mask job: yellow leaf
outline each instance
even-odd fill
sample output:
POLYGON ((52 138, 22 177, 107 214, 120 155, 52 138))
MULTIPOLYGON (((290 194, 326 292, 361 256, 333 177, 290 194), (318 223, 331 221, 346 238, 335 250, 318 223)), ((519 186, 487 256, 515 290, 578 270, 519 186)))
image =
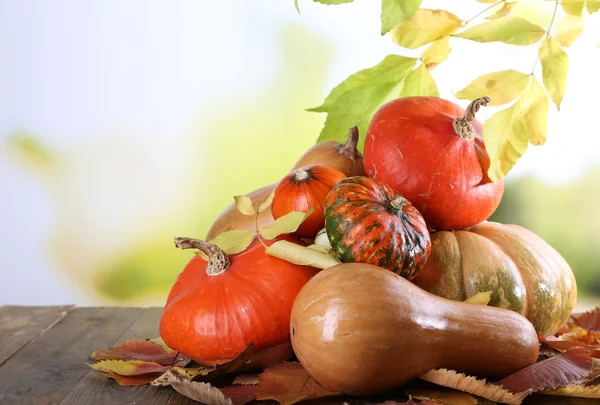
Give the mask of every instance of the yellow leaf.
POLYGON ((420 96, 430 96, 439 97, 439 93, 436 84, 425 65, 422 63, 407 76, 399 96, 401 97, 420 96))
POLYGON ((442 38, 433 42, 421 55, 421 59, 428 69, 431 69, 447 59, 452 47, 449 46, 450 36, 446 36, 442 38))
POLYGON ((299 211, 293 211, 277 219, 273 222, 260 230, 260 234, 266 239, 270 240, 282 234, 295 232, 303 221, 313 212, 313 207, 306 213, 299 211))
POLYGON ((586 6, 587 8, 588 13, 592 14, 600 10, 600 0, 587 0, 586 6))
POLYGON ((551 37, 543 41, 539 49, 539 57, 541 62, 543 82, 548 93, 558 109, 560 110, 560 105, 563 98, 566 87, 567 74, 568 70, 568 56, 562 48, 559 42, 551 37))
POLYGON ((530 143, 534 145, 541 145, 545 143, 547 135, 549 101, 544 90, 538 81, 533 76, 518 100, 519 106, 525 119, 527 135, 530 143))
POLYGON ((480 3, 488 4, 489 3, 494 3, 498 1, 499 0, 476 0, 480 3))
POLYGON ((134 376, 166 371, 169 367, 160 365, 160 364, 154 362, 139 360, 103 360, 96 363, 88 365, 92 368, 98 371, 108 373, 114 373, 123 376, 134 376))
POLYGON ((414 49, 426 44, 432 42, 456 32, 462 25, 461 20, 455 15, 444 10, 418 9, 409 19, 392 30, 392 40, 397 44, 403 47, 414 49))
POLYGON ((591 398, 595 398, 600 399, 600 385, 591 385, 587 386, 583 385, 570 384, 565 386, 550 390, 544 391, 539 392, 539 394, 550 395, 554 395, 572 397, 591 398))
POLYGON ((508 16, 491 20, 491 21, 482 23, 455 35, 454 36, 484 43, 489 42, 503 42, 508 44, 521 45, 529 45, 537 42, 542 38, 546 31, 541 27, 522 18, 514 16, 508 16))
POLYGON ((564 11, 569 14, 575 16, 580 16, 582 13, 585 4, 585 0, 562 0, 562 6, 564 11))
POLYGON ((266 249, 266 253, 270 255, 298 265, 306 265, 322 269, 329 268, 341 263, 335 256, 317 250, 313 248, 304 247, 288 241, 282 240, 274 243, 266 249))
POLYGON ((501 9, 500 9, 494 13, 486 17, 486 18, 490 20, 508 16, 512 9, 516 4, 518 2, 514 1, 512 2, 506 1, 503 5, 501 9))
POLYGON ((527 84, 529 75, 513 70, 506 70, 495 72, 480 76, 460 91, 454 94, 456 98, 473 100, 487 95, 492 100, 487 104, 490 106, 496 106, 505 104, 517 98, 527 84))
POLYGON ((562 19, 557 28, 556 35, 556 40, 564 47, 570 47, 583 31, 583 22, 582 18, 576 16, 568 15, 562 19))
POLYGON ((246 230, 232 230, 221 233, 209 242, 219 247, 228 255, 238 253, 244 251, 252 242, 256 234, 254 232, 246 230))
POLYGON ((262 212, 271 206, 272 203, 274 198, 275 190, 273 190, 268 197, 264 202, 260 204, 258 211, 258 212, 262 212))
POLYGON ((491 299, 492 291, 488 291, 484 292, 481 292, 474 295, 466 299, 464 302, 469 303, 483 305, 488 305, 491 299))
POLYGON ((419 7, 421 4, 422 0, 382 0, 381 7, 381 35, 384 35, 392 29, 408 19, 419 7))
POLYGON ((234 196, 235 203, 238 209, 243 215, 247 215, 251 216, 256 214, 256 212, 252 204, 252 202, 250 198, 244 195, 239 195, 241 196, 234 196))

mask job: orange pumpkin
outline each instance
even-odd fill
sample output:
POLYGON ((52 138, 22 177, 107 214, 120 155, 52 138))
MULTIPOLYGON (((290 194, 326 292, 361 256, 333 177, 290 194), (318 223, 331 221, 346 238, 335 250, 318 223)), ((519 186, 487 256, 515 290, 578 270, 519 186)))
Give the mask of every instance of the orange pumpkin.
POLYGON ((313 239, 324 226, 324 200, 331 189, 338 183, 346 177, 341 171, 325 165, 311 165, 290 171, 278 184, 275 189, 275 193, 271 209, 272 215, 276 219, 287 214, 292 211, 308 212, 312 207, 313 211, 309 217, 305 219, 294 234, 299 237, 313 239))

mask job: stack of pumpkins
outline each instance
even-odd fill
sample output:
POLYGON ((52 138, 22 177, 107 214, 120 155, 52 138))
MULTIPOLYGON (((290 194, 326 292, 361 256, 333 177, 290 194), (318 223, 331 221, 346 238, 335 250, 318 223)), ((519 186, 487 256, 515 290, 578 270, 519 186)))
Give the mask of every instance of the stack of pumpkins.
POLYGON ((371 121, 364 144, 364 158, 357 150, 358 132, 352 128, 347 143, 320 142, 302 156, 292 171, 279 182, 248 194, 255 203, 261 203, 275 190, 272 206, 255 216, 243 216, 233 204, 216 221, 205 239, 210 240, 226 230, 258 228, 291 211, 313 211, 293 235, 285 235, 263 243, 287 240, 304 246, 308 240, 326 246, 344 263, 322 271, 269 256, 258 239, 244 252, 228 256, 214 246, 201 241, 179 239, 179 247, 200 249, 210 257, 208 263, 196 255, 178 278, 169 296, 161 322, 161 335, 167 344, 203 364, 218 364, 234 357, 252 341, 255 352, 250 366, 259 367, 296 355, 310 374, 328 389, 359 395, 379 393, 394 388, 434 368, 443 367, 499 379, 536 361, 538 354, 538 336, 553 335, 569 317, 576 301, 576 284, 571 269, 557 251, 533 233, 521 227, 486 221, 499 205, 504 189, 503 181, 492 182, 487 174, 490 163, 475 113, 490 100, 485 97, 474 101, 464 110, 454 103, 435 97, 408 97, 391 101, 380 108, 371 121), (490 306, 473 305, 462 301, 480 292, 491 292, 490 306))

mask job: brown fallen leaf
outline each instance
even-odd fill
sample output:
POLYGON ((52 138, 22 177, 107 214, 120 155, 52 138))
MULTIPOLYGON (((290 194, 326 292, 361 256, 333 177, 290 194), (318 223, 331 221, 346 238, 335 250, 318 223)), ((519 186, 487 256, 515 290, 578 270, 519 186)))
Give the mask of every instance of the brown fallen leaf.
POLYGON ((167 350, 159 344, 152 341, 134 339, 126 341, 105 350, 94 351, 89 357, 95 360, 139 360, 152 362, 160 364, 164 366, 172 365, 176 363, 179 366, 185 366, 191 360, 187 357, 182 355, 171 349, 167 350))
POLYGON ((566 352, 568 350, 578 347, 588 350, 592 357, 598 357, 593 355, 597 353, 600 354, 600 344, 592 345, 587 344, 577 340, 562 340, 557 338, 550 337, 542 341, 543 345, 542 347, 547 346, 552 349, 562 353, 566 352))
POLYGON ((548 395, 553 395, 573 397, 589 398, 593 398, 600 399, 600 385, 589 386, 583 385, 570 384, 568 385, 551 390, 538 392, 541 394, 548 395))
POLYGON ((282 362, 269 367, 266 371, 260 374, 257 397, 258 400, 275 400, 282 405, 291 405, 301 401, 333 396, 341 396, 341 393, 330 391, 322 387, 317 381, 312 378, 299 362, 282 362))
POLYGON ((534 392, 551 389, 569 384, 585 378, 589 375, 592 368, 593 361, 588 351, 582 348, 577 347, 567 351, 562 354, 533 364, 497 382, 497 384, 502 386, 509 391, 514 393, 523 392, 530 390, 534 392))
POLYGON ((164 373, 151 373, 139 375, 131 376, 125 376, 121 375, 111 372, 100 372, 100 374, 108 378, 114 379, 120 386, 126 386, 130 387, 135 386, 140 386, 150 384, 154 379, 163 374, 164 373))
POLYGON ((443 404, 462 405, 477 405, 478 401, 470 394, 439 386, 433 385, 430 387, 421 387, 417 386, 404 388, 404 392, 412 398, 423 400, 432 400, 443 404))
POLYGON ((234 382, 233 380, 232 385, 257 385, 259 382, 259 374, 243 374, 235 377, 234 382))
POLYGON ((228 386, 220 388, 221 392, 232 400, 233 405, 243 405, 256 399, 258 387, 254 385, 237 385, 233 386, 228 386))
POLYGON ((593 310, 589 311, 577 316, 572 317, 574 324, 584 329, 588 330, 592 330, 600 332, 600 307, 598 307, 593 310))
POLYGON ((419 378, 433 383, 464 392, 496 402, 504 404, 515 405, 520 405, 525 397, 527 397, 532 391, 528 391, 519 393, 512 393, 500 386, 488 382, 484 379, 480 379, 457 372, 453 370, 441 369, 434 369, 419 378))
POLYGON ((589 345, 596 345, 600 344, 600 333, 594 330, 581 328, 581 327, 570 324, 570 328, 568 332, 561 335, 559 340, 568 341, 577 341, 589 345))

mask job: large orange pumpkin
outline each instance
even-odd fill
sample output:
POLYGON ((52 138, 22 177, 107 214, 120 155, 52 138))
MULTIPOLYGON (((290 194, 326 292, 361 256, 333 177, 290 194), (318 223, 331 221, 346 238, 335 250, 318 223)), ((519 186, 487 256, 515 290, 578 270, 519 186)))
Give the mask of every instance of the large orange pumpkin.
POLYGON ((574 307, 577 296, 576 280, 568 264, 554 248, 532 232, 522 227, 491 222, 485 222, 467 230, 453 232, 447 231, 433 232, 431 236, 432 246, 429 260, 413 282, 422 288, 434 294, 453 300, 463 300, 480 292, 492 291, 490 305, 506 308, 522 314, 530 320, 539 334, 545 336, 553 334, 566 322, 574 307))

